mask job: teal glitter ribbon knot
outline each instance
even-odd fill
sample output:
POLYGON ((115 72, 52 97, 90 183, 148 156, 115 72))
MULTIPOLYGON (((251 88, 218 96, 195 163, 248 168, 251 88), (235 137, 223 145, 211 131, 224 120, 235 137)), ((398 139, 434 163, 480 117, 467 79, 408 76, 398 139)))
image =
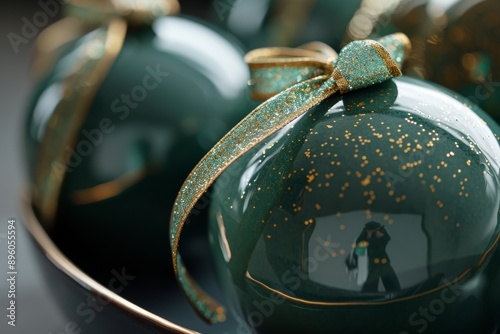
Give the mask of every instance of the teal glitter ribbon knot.
POLYGON ((257 98, 267 98, 273 96, 254 110, 220 140, 192 171, 181 188, 173 208, 170 224, 170 240, 174 269, 179 285, 193 307, 203 319, 210 323, 222 322, 226 318, 224 308, 210 297, 196 284, 187 271, 178 252, 180 237, 183 227, 196 203, 221 174, 235 161, 258 144, 336 92, 345 93, 380 83, 401 75, 400 67, 411 48, 408 38, 404 34, 396 33, 385 37, 377 41, 369 40, 352 42, 342 49, 338 57, 334 51, 322 43, 311 43, 296 49, 282 48, 267 48, 254 50, 247 54, 245 59, 249 64, 252 77, 251 83, 253 96, 257 98))

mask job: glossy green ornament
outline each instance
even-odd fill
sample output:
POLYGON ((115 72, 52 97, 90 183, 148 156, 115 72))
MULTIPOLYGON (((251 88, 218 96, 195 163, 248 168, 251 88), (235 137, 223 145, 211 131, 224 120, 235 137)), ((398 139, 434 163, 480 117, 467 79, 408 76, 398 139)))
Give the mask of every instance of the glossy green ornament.
POLYGON ((198 202, 203 199, 218 177, 233 163, 257 145, 283 128, 332 95, 346 93, 381 83, 401 75, 400 66, 411 48, 408 38, 403 34, 392 34, 378 40, 355 41, 343 48, 339 54, 323 43, 318 42, 305 45, 295 49, 285 48, 265 48, 254 50, 245 56, 252 73, 251 83, 253 96, 257 98, 276 94, 276 90, 285 90, 261 104, 222 138, 196 166, 185 181, 175 201, 170 221, 170 244, 172 249, 171 256, 176 277, 190 303, 207 322, 214 323, 223 321, 226 317, 224 307, 205 293, 190 275, 179 253, 179 243, 182 232, 196 208, 198 202))
MULTIPOLYGON (((49 230, 57 243, 70 258, 95 278, 107 277, 111 269, 125 267, 136 275, 171 275, 168 256, 169 250, 164 238, 168 231, 169 210, 182 181, 196 163, 218 139, 243 117, 254 105, 247 96, 248 69, 243 61, 243 53, 231 37, 189 18, 171 16, 158 18, 148 25, 129 25, 121 50, 92 100, 74 145, 69 143, 64 147, 67 158, 67 169, 60 194, 55 222, 49 230)), ((63 97, 66 76, 77 66, 77 53, 99 31, 91 29, 88 33, 62 47, 54 64, 37 86, 29 111, 26 128, 28 164, 35 169, 36 158, 40 153, 40 144, 56 107, 63 97)), ((195 237, 202 233, 199 229, 193 232, 195 237)))
POLYGON ((242 329, 250 327, 258 332, 385 333, 493 333, 500 325, 498 293, 500 284, 499 255, 496 245, 500 241, 498 214, 500 200, 499 127, 482 111, 450 92, 416 79, 401 78, 343 95, 333 95, 258 145, 235 162, 219 177, 211 205, 210 238, 218 275, 231 309, 240 315, 242 329))

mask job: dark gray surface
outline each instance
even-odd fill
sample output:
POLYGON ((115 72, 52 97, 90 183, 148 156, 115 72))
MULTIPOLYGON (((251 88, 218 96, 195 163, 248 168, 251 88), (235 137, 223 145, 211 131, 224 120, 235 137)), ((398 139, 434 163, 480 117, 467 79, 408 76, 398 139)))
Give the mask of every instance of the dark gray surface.
POLYGON ((19 212, 19 202, 22 195, 27 186, 26 171, 24 164, 22 139, 24 112, 27 105, 31 79, 29 73, 30 59, 34 42, 33 38, 28 39, 27 44, 20 44, 17 54, 8 39, 9 32, 21 35, 22 20, 24 16, 30 21, 34 14, 41 10, 37 2, 19 1, 14 4, 9 2, 7 6, 3 2, 0 14, 0 99, 2 103, 0 111, 0 292, 1 315, 0 320, 0 333, 19 333, 28 334, 35 333, 46 334, 50 333, 57 334, 63 329, 66 321, 61 315, 57 305, 48 293, 39 268, 33 256, 33 251, 39 251, 32 247, 30 237, 18 228, 17 243, 17 259, 18 269, 16 302, 17 306, 16 327, 8 326, 6 314, 7 297, 6 282, 7 264, 6 253, 7 245, 5 237, 7 220, 14 217, 20 226, 22 218, 19 212))

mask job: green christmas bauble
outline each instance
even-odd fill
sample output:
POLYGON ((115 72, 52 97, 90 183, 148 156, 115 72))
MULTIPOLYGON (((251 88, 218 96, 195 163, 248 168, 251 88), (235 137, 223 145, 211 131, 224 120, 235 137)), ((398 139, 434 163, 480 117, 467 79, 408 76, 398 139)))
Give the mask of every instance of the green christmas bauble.
POLYGON ((242 330, 250 328, 258 332, 318 333, 493 333, 500 324, 498 293, 500 285, 499 252, 497 248, 500 232, 498 217, 500 198, 500 129, 485 113, 451 92, 418 80, 404 77, 341 96, 331 96, 242 156, 220 176, 214 187, 209 234, 219 280, 226 294, 230 308, 240 316, 242 330))
POLYGON ((437 25, 430 33, 426 45, 424 57, 425 61, 425 76, 430 80, 456 91, 470 99, 490 114, 496 121, 500 120, 500 66, 497 61, 500 56, 500 3, 494 0, 480 1, 466 0, 458 3, 448 9, 438 20, 443 23, 437 25))
MULTIPOLYGON (((90 274, 97 278, 101 274, 108 278, 111 269, 126 266, 130 272, 152 274, 169 270, 168 247, 163 238, 168 232, 169 211, 183 180, 201 157, 235 124, 254 107, 246 92, 249 74, 240 49, 230 37, 189 18, 170 16, 156 19, 151 25, 129 26, 121 49, 91 102, 74 144, 64 146, 67 167, 60 193, 55 221, 49 231, 64 252, 90 274)), ((26 128, 28 160, 35 174, 42 139, 50 127, 55 109, 64 98, 65 78, 78 66, 75 54, 98 32, 93 30, 64 47, 48 74, 37 86, 29 111, 26 128)), ((199 235, 202 231, 194 231, 194 236, 199 235)))
POLYGON ((500 92, 499 87, 500 69, 496 61, 500 56, 500 3, 495 0, 477 1, 473 0, 451 1, 406 1, 402 0, 382 2, 374 0, 363 0, 361 7, 350 21, 345 38, 346 41, 376 37, 395 32, 404 32, 411 40, 414 49, 410 58, 405 65, 405 74, 434 82, 459 93, 478 105, 497 121, 500 119, 500 92))
POLYGON ((332 0, 319 0, 315 1, 303 0, 294 1, 280 0, 213 0, 210 20, 221 27, 229 31, 240 39, 247 47, 252 48, 266 46, 285 46, 296 45, 309 42, 313 40, 321 40, 335 48, 339 48, 348 23, 355 12, 359 7, 361 0, 346 1, 332 0))

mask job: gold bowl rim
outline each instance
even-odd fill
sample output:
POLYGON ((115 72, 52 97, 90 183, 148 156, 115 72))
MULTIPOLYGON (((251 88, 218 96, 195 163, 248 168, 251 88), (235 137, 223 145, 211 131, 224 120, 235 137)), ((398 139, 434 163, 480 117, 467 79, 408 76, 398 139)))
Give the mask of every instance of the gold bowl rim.
POLYGON ((87 274, 68 258, 64 254, 57 246, 44 229, 33 211, 31 197, 28 192, 21 200, 21 207, 20 209, 23 223, 31 236, 47 258, 56 268, 72 280, 91 293, 106 300, 122 313, 126 315, 131 315, 139 321, 150 326, 172 333, 193 334, 199 333, 176 324, 141 307, 118 295, 99 283, 87 274))

